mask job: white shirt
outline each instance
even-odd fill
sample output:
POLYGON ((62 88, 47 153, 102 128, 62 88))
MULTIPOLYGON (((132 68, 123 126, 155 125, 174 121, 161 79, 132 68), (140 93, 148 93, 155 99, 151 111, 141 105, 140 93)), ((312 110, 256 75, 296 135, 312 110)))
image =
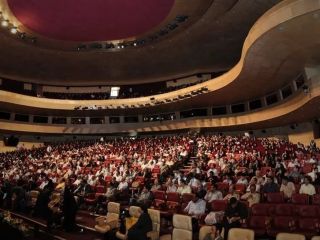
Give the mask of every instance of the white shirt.
POLYGON ((223 196, 221 192, 216 190, 217 191, 211 192, 213 191, 208 191, 204 198, 206 201, 210 203, 211 202, 214 200, 222 200, 223 198, 223 196))
POLYGON ((186 185, 184 187, 180 186, 178 187, 177 192, 182 195, 182 194, 187 193, 191 193, 192 192, 190 186, 186 185))
POLYGON ((299 191, 300 194, 305 194, 312 195, 316 194, 315 187, 311 184, 305 185, 307 184, 302 184, 299 191))
POLYGON ((177 187, 174 185, 169 186, 171 185, 167 186, 167 191, 166 189, 167 194, 169 192, 177 192, 177 187))
POLYGON ((127 188, 128 188, 128 183, 126 182, 120 182, 117 189, 119 190, 123 190, 127 188))
POLYGON ((246 178, 240 179, 242 178, 238 179, 237 184, 243 184, 248 185, 248 180, 246 178))
POLYGON ((184 210, 184 211, 188 213, 188 215, 194 216, 196 217, 205 213, 206 207, 206 202, 204 200, 200 199, 198 199, 198 201, 194 203, 193 201, 190 201, 187 206, 184 210))

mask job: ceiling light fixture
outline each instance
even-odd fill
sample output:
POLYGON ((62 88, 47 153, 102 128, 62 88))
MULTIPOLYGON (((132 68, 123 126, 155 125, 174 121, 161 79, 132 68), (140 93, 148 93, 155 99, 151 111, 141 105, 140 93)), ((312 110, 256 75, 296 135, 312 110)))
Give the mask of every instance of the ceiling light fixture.
POLYGON ((18 30, 17 27, 12 27, 10 30, 11 33, 13 34, 17 34, 18 30))
POLYGON ((9 23, 8 20, 2 20, 1 22, 1 26, 4 27, 8 27, 9 23))

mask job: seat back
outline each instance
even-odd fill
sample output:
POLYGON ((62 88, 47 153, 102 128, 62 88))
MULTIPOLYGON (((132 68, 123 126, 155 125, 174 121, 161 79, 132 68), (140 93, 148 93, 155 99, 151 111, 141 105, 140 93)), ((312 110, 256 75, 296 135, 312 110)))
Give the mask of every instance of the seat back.
POLYGON ((284 196, 282 192, 277 192, 273 193, 267 193, 267 202, 272 203, 283 203, 284 201, 284 196))
POLYGON ((176 202, 178 202, 179 204, 180 200, 180 194, 175 192, 170 192, 168 193, 167 194, 167 201, 176 202))
POLYGON ((138 218, 140 217, 141 209, 140 207, 134 206, 130 206, 129 211, 130 216, 135 217, 133 218, 138 218))
POLYGON ((228 240, 254 240, 254 236, 255 234, 253 230, 249 229, 235 228, 229 229, 228 240))
POLYGON ((199 231, 199 240, 204 240, 207 235, 207 234, 211 233, 215 233, 216 229, 216 227, 214 226, 202 226, 199 231))
POLYGON ((228 203, 228 201, 226 200, 213 200, 211 203, 211 211, 225 211, 227 207, 228 203))
POLYGON ((159 233, 160 233, 160 211, 158 210, 152 209, 148 209, 148 213, 152 221, 153 229, 153 231, 155 231, 159 233))
POLYGON ((305 194, 292 194, 292 203, 295 204, 309 204, 309 195, 305 194))
POLYGON ((277 204, 275 207, 275 214, 278 216, 292 216, 293 214, 293 208, 294 206, 290 204, 277 204))
POLYGON ((276 240, 304 240, 306 239, 304 235, 299 234, 283 233, 278 233, 276 237, 276 240))
POLYGON ((312 204, 316 205, 320 205, 320 194, 316 194, 312 196, 312 204))
POLYGON ((252 205, 251 210, 252 215, 257 216, 268 216, 269 214, 269 210, 268 212, 269 206, 269 204, 259 203, 257 204, 252 205))
POLYGON ((183 193, 181 197, 182 199, 182 203, 188 203, 192 200, 193 200, 195 195, 191 193, 184 193, 184 195, 183 193))
POLYGON ((174 228, 172 234, 172 240, 191 240, 193 239, 192 224, 192 218, 189 216, 178 214, 174 214, 173 217, 173 226, 174 228))
POLYGON ((298 213, 300 217, 317 217, 319 213, 319 207, 315 205, 302 205, 298 206, 298 213))
POLYGON ((111 219, 111 218, 115 219, 119 219, 120 215, 120 203, 113 202, 109 202, 107 208, 108 212, 107 213, 107 218, 111 219))
POLYGON ((315 236, 310 239, 312 240, 320 240, 320 236, 315 236))
POLYGON ((31 191, 30 192, 30 197, 33 198, 37 198, 39 194, 39 191, 33 190, 31 191))
POLYGON ((298 226, 299 230, 304 231, 308 231, 312 232, 313 231, 317 232, 317 227, 318 229, 319 222, 317 218, 299 218, 298 222, 298 226))
POLYGON ((166 199, 166 195, 164 191, 155 190, 157 191, 153 191, 153 195, 154 199, 165 200, 166 199))

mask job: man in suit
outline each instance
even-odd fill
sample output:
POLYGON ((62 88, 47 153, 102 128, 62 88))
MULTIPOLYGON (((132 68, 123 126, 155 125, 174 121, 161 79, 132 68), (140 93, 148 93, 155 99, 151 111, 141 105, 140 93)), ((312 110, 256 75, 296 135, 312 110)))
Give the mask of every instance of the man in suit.
POLYGON ((224 235, 224 239, 228 239, 228 233, 229 229, 234 228, 241 227, 241 221, 245 220, 248 216, 248 210, 246 206, 235 198, 236 197, 232 197, 229 201, 228 205, 226 209, 224 218, 223 223, 224 231, 225 229, 224 235))

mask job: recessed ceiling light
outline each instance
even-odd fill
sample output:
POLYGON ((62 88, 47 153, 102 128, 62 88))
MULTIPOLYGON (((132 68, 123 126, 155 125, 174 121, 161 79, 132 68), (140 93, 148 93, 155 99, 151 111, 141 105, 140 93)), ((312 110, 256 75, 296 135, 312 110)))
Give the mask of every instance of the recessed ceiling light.
POLYGON ((4 27, 8 27, 9 23, 8 20, 2 20, 1 22, 1 26, 4 27))
POLYGON ((17 27, 12 27, 10 30, 11 33, 13 34, 17 34, 18 30, 17 31, 17 27))

